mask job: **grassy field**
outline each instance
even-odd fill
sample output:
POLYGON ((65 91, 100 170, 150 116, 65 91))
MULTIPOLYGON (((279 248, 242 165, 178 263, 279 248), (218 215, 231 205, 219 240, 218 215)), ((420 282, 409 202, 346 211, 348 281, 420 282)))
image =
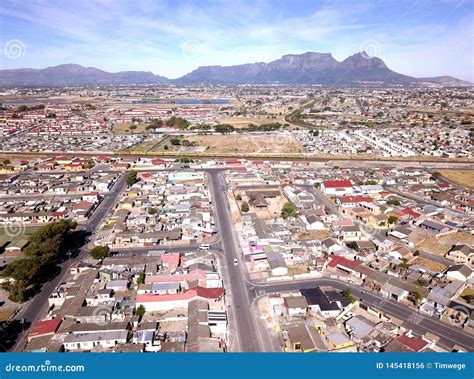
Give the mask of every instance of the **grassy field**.
POLYGON ((144 141, 146 142, 142 142, 135 145, 133 145, 126 149, 127 151, 136 152, 140 151, 142 152, 146 152, 153 148, 159 142, 155 141, 144 141))
POLYGON ((217 120, 220 123, 225 124, 229 124, 237 128, 245 128, 249 126, 249 124, 255 124, 259 125, 279 122, 283 125, 285 122, 283 117, 271 118, 267 118, 267 116, 260 117, 229 117, 221 118, 217 120))
POLYGON ((28 226, 23 229, 21 229, 21 233, 18 234, 16 231, 18 230, 17 228, 13 228, 3 227, 4 226, 0 227, 0 239, 4 238, 5 237, 11 237, 9 236, 12 232, 16 235, 14 237, 24 236, 27 237, 32 234, 42 226, 28 226))
MULTIPOLYGON (((112 132, 118 134, 124 134, 131 133, 130 129, 128 128, 133 124, 131 123, 115 123, 112 128, 112 132)), ((149 133, 148 132, 145 128, 149 125, 146 123, 142 123, 135 126, 138 127, 132 131, 135 134, 145 133, 149 133)))
POLYGON ((437 170, 441 175, 447 179, 461 186, 468 187, 466 188, 474 189, 474 170, 437 170))
POLYGON ((4 227, 0 227, 0 253, 3 253, 3 248, 7 246, 11 242, 15 240, 22 239, 28 239, 30 235, 40 228, 39 226, 31 226, 33 227, 19 228, 13 228, 15 227, 8 228, 4 227))

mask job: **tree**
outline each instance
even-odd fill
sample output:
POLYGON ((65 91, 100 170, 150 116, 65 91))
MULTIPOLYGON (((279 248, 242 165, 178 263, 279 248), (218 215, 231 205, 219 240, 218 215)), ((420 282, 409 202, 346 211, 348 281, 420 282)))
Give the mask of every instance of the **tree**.
POLYGON ((389 216, 387 221, 389 225, 394 224, 398 221, 398 217, 397 217, 393 215, 392 215, 390 216, 389 216))
POLYGON ((247 202, 243 202, 241 206, 241 212, 245 213, 249 211, 250 207, 249 209, 249 204, 247 202))
POLYGON ((414 251, 413 256, 419 256, 420 254, 419 250, 415 250, 415 253, 414 251))
POLYGON ((341 294, 346 298, 352 303, 353 303, 357 300, 356 299, 352 294, 351 289, 347 288, 343 290, 341 294))
POLYGON ((145 128, 148 130, 150 129, 161 128, 163 125, 164 124, 162 119, 153 119, 149 122, 151 123, 145 128))
POLYGON ((176 146, 182 145, 181 144, 181 142, 179 138, 174 138, 170 139, 170 141, 171 145, 176 146))
POLYGON ((140 273, 137 278, 137 284, 139 285, 144 283, 145 281, 145 275, 144 273, 140 273))
POLYGON ((399 206, 401 204, 399 200, 397 199, 390 199, 387 201, 387 205, 399 206))
POLYGON ((186 129, 189 127, 190 123, 185 119, 180 117, 176 117, 174 116, 172 117, 166 121, 166 125, 169 127, 176 127, 180 129, 186 129))
POLYGON ((297 210, 295 205, 291 202, 286 202, 283 206, 281 212, 281 217, 284 219, 297 217, 297 210))
POLYGON ((142 317, 143 317, 146 311, 144 306, 142 305, 140 305, 136 310, 136 312, 135 312, 137 316, 142 317))
POLYGON ((136 171, 132 170, 130 171, 128 171, 125 176, 125 181, 128 186, 131 186, 137 182, 138 182, 137 173, 136 171))
POLYGON ((421 301, 424 297, 420 290, 418 289, 415 290, 411 292, 410 293, 411 298, 417 303, 421 301))
POLYGON ((68 257, 71 250, 75 247, 74 243, 77 239, 73 236, 77 223, 71 220, 61 220, 61 221, 50 223, 40 228, 29 237, 29 243, 24 252, 24 256, 13 261, 5 266, 0 273, 0 276, 15 281, 9 286, 10 298, 14 301, 23 302, 26 298, 26 292, 35 288, 40 284, 48 280, 56 273, 58 269, 57 265, 63 261, 68 257))
POLYGON ((354 251, 359 251, 359 248, 357 242, 353 241, 349 242, 347 242, 346 245, 348 247, 351 249, 356 250, 354 251))
POLYGON ((91 248, 90 254, 92 258, 99 260, 101 260, 109 256, 110 254, 110 248, 107 246, 97 246, 92 249, 91 248))
POLYGON ((84 166, 84 169, 88 170, 93 168, 95 164, 93 160, 89 160, 84 166))
POLYGON ((149 207, 147 210, 147 211, 149 215, 153 215, 156 214, 156 209, 152 207, 149 207))
POLYGON ((9 299, 14 302, 23 303, 26 299, 25 295, 27 290, 25 282, 24 283, 23 279, 12 284, 9 289, 9 299))
POLYGON ((237 201, 241 201, 242 200, 242 196, 239 194, 237 194, 235 198, 236 198, 237 201))
POLYGON ((416 282, 417 284, 421 286, 426 287, 430 284, 429 283, 426 279, 419 278, 416 282))
POLYGON ((362 184, 367 185, 375 185, 379 183, 376 180, 370 179, 371 180, 367 180, 362 184))
POLYGON ((129 129, 132 134, 133 132, 133 131, 137 129, 137 126, 136 125, 132 125, 128 127, 130 128, 129 129))
POLYGON ((406 259, 403 259, 403 261, 399 266, 400 268, 407 269, 411 266, 410 265, 406 259))
POLYGON ((219 124, 215 126, 214 129, 217 133, 226 134, 233 132, 235 129, 232 125, 226 124, 219 124))
POLYGON ((316 182, 315 184, 314 182, 314 186, 316 189, 320 189, 321 183, 320 182, 316 182))

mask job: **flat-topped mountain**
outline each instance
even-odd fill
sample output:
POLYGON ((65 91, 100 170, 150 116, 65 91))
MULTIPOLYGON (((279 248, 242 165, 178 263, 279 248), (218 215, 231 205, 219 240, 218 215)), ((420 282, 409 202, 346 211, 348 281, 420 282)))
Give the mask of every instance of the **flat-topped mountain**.
POLYGON ((449 76, 419 79, 401 74, 389 69, 382 59, 368 56, 364 53, 357 53, 339 62, 329 53, 308 52, 303 54, 289 54, 268 63, 261 62, 227 66, 212 65, 200 67, 181 77, 173 80, 149 72, 139 71, 127 71, 111 73, 92 67, 85 67, 75 64, 67 64, 41 69, 18 69, 0 70, 0 86, 66 86, 156 84, 208 85, 269 84, 347 86, 356 86, 364 84, 385 85, 402 85, 430 83, 449 86, 473 85, 472 84, 449 76))

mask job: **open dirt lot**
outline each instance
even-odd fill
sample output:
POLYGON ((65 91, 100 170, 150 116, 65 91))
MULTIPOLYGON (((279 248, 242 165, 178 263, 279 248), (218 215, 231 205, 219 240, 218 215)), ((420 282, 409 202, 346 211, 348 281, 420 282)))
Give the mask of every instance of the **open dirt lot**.
POLYGON ((288 133, 275 133, 271 134, 260 134, 254 135, 244 134, 193 136, 189 136, 186 138, 197 146, 205 146, 208 153, 293 153, 302 152, 302 148, 293 136, 288 133))
POLYGON ((453 245, 458 244, 466 243, 467 244, 474 244, 474 236, 466 233, 459 232, 436 238, 431 238, 424 241, 418 246, 419 249, 426 252, 437 255, 444 255, 451 249, 453 245))
POLYGON ((468 187, 466 188, 474 189, 474 170, 438 170, 439 173, 447 179, 461 186, 468 187))
POLYGON ((418 264, 427 267, 427 268, 436 272, 440 272, 444 270, 446 267, 445 265, 420 257, 418 257, 410 263, 414 264, 418 264))

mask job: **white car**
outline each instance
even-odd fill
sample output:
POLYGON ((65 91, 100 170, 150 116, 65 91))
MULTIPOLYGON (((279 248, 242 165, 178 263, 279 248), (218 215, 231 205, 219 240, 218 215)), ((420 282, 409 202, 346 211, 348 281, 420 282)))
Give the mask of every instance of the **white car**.
POLYGON ((205 250, 209 250, 211 248, 210 244, 201 244, 200 247, 200 249, 205 250))
POLYGON ((234 262, 234 266, 238 266, 238 260, 236 259, 234 259, 233 264, 234 262))

